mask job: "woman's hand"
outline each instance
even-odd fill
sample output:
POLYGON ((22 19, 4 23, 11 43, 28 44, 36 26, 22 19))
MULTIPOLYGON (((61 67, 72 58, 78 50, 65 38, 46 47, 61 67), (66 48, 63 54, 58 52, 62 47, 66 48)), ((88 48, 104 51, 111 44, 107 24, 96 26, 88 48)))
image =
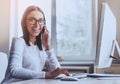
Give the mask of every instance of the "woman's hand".
POLYGON ((46 49, 46 50, 50 50, 51 48, 49 36, 49 33, 45 25, 44 28, 45 29, 42 35, 42 42, 46 49))
POLYGON ((54 78, 60 74, 64 74, 68 76, 69 76, 69 72, 65 69, 58 68, 56 69, 52 72, 46 72, 45 78, 51 78, 49 79, 54 78))

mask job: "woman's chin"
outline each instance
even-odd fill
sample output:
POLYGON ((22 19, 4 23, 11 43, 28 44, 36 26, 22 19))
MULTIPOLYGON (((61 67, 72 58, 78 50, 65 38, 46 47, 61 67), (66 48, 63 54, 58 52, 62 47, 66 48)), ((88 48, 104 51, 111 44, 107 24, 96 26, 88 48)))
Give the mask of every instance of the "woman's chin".
POLYGON ((39 35, 39 33, 36 33, 32 34, 33 37, 35 37, 39 35))

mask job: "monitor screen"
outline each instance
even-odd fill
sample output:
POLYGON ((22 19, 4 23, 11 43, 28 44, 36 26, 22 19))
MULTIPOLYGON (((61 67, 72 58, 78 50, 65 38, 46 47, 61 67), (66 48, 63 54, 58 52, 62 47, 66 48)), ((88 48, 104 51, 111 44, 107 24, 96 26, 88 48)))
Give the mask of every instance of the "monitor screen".
POLYGON ((113 41, 116 40, 116 19, 111 9, 110 8, 107 3, 103 3, 102 5, 101 18, 100 27, 98 36, 98 40, 97 53, 97 68, 101 68, 110 67, 110 66, 112 62, 112 58, 110 58, 110 56, 113 44, 113 41))

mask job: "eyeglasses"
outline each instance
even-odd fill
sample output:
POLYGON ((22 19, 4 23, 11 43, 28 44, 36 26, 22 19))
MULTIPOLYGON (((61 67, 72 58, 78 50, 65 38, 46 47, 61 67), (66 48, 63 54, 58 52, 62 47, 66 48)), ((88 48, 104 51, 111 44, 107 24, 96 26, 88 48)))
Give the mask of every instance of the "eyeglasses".
POLYGON ((29 24, 34 25, 37 23, 40 25, 44 25, 45 24, 45 20, 37 20, 34 18, 29 18, 31 19, 27 19, 29 24))

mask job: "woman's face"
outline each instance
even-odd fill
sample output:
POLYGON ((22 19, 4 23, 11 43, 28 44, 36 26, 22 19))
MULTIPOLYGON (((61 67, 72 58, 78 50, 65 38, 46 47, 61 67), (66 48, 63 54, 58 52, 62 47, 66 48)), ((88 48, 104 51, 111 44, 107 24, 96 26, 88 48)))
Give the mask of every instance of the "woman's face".
POLYGON ((39 11, 35 10, 36 11, 31 11, 27 16, 26 24, 28 32, 29 32, 30 37, 34 37, 38 36, 40 32, 41 32, 44 25, 44 18, 43 14, 39 11))

